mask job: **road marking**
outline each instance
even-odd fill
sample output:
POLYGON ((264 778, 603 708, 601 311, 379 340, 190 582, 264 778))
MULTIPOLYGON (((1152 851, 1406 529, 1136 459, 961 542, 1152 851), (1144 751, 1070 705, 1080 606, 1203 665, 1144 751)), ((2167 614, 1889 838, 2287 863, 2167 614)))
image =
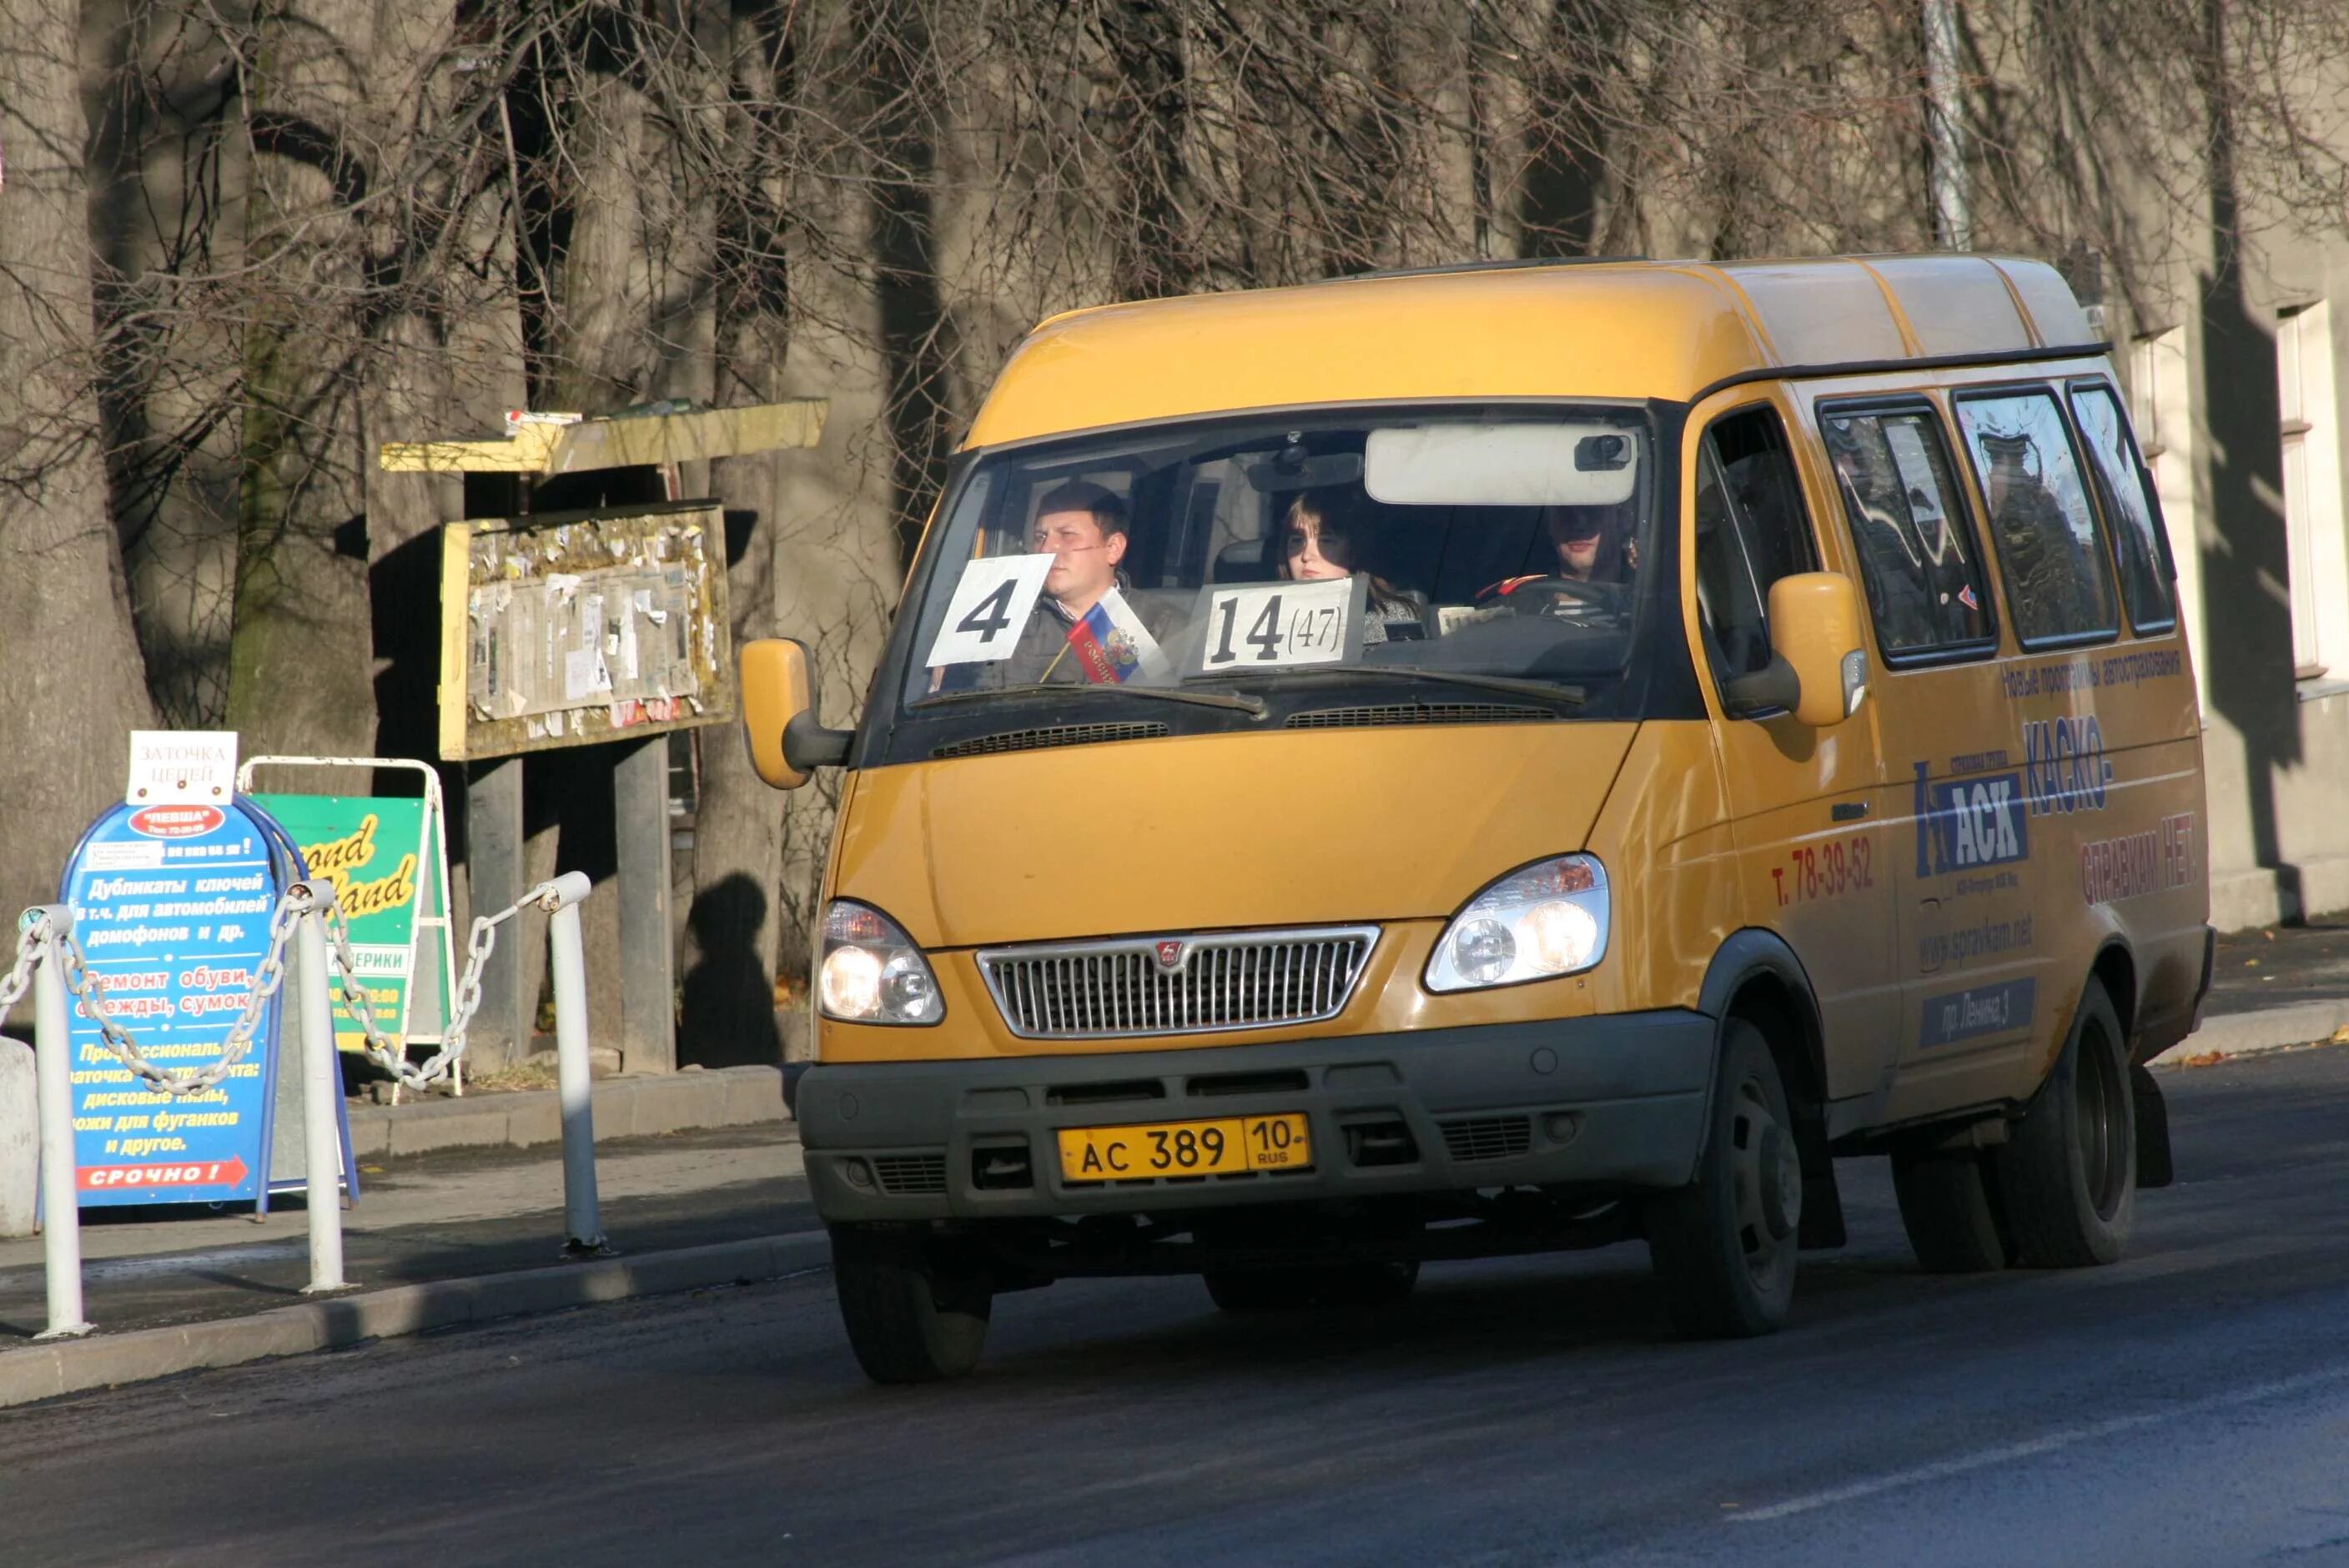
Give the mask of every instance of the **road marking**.
POLYGON ((2325 1370, 2268 1382, 2199 1399, 2171 1404, 2161 1408, 2061 1430, 2020 1442, 1999 1445, 1965 1455, 1829 1489, 1727 1516, 1730 1522, 1754 1522, 1784 1518, 1983 1470, 2178 1418, 2270 1399, 2349 1380, 2349 1364, 2325 1370))

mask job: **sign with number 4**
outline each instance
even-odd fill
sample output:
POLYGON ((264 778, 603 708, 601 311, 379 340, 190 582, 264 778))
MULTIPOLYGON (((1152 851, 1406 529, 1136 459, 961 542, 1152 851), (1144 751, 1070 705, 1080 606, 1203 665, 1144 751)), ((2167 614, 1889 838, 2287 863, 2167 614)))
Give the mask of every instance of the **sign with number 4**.
POLYGON ((1042 591, 1044 581, 1054 559, 1050 552, 980 558, 968 562, 955 589, 926 662, 931 666, 1002 660, 1011 655, 1042 591))

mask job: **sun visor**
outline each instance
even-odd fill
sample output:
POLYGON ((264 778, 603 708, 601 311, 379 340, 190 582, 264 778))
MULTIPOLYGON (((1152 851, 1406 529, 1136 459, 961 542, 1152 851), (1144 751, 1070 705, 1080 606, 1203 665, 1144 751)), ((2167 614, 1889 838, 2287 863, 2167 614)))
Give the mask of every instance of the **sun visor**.
POLYGON ((1376 429, 1368 434, 1362 481, 1371 499, 1387 504, 1429 506, 1583 506, 1620 504, 1634 494, 1641 440, 1635 431, 1597 422, 1444 423, 1376 429))

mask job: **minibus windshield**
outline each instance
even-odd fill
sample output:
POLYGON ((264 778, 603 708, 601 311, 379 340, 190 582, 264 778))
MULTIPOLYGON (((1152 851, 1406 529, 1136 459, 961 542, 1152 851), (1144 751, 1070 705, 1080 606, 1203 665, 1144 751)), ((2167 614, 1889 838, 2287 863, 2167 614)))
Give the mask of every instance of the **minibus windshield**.
POLYGON ((916 583, 901 698, 907 717, 951 707, 959 720, 998 697, 1006 710, 1057 697, 1128 696, 1128 704, 1084 702, 1088 717, 1111 707, 1173 713, 1144 693, 1224 694, 1326 704, 1350 686, 1392 688, 1401 705, 1485 703, 1615 716, 1643 603, 1641 573, 1656 571, 1657 449, 1650 409, 1625 406, 1470 406, 1168 425, 1021 447, 981 458, 950 500, 916 583))

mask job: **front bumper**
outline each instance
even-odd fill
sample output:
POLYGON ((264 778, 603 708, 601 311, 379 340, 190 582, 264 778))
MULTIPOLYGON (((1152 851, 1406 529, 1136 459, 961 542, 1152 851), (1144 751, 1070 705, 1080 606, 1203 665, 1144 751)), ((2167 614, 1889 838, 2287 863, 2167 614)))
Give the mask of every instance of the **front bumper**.
POLYGON ((1168 1211, 1548 1184, 1669 1189, 1690 1181, 1702 1143, 1716 1021, 1698 1012, 1669 1010, 1537 1023, 1167 1051, 955 1061, 811 1066, 800 1082, 796 1108, 814 1202, 826 1222, 1002 1218, 1168 1211), (1108 1183, 1063 1183, 1054 1134, 1060 1129, 1301 1111, 1309 1120, 1315 1164, 1305 1171, 1108 1183))

